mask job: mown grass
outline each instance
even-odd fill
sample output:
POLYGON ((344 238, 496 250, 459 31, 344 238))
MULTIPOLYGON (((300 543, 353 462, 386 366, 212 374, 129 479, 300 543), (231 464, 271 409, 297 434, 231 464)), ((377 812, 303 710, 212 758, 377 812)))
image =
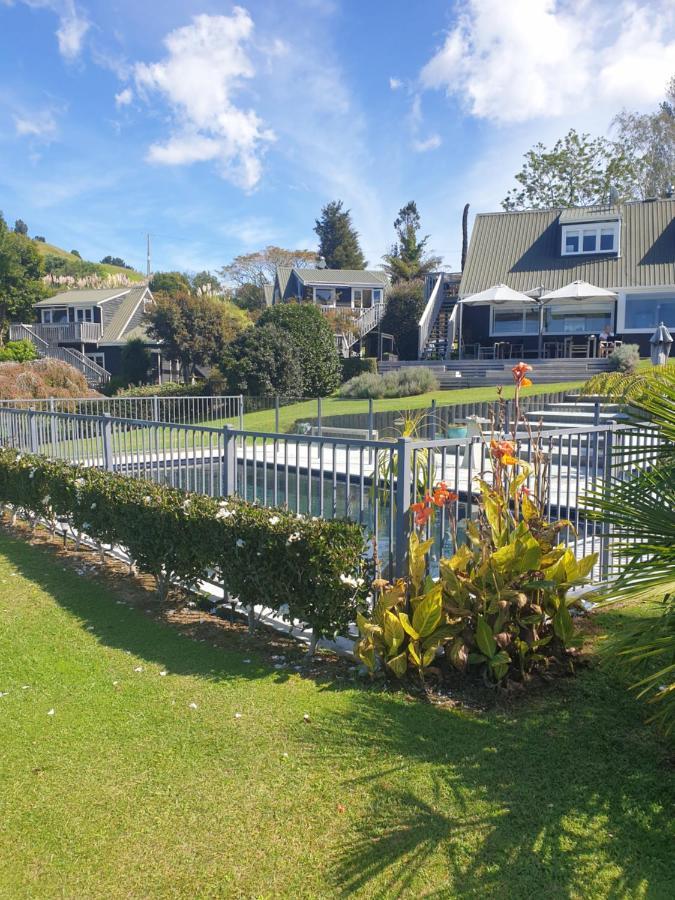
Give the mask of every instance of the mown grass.
POLYGON ((267 652, 200 643, 118 601, 120 595, 93 577, 81 576, 45 551, 0 532, 0 692, 0 894, 7 898, 288 897, 415 897, 508 898, 673 897, 675 883, 672 834, 672 779, 663 745, 642 725, 638 706, 608 674, 594 670, 481 713, 435 707, 342 681, 320 683, 274 668, 267 652))

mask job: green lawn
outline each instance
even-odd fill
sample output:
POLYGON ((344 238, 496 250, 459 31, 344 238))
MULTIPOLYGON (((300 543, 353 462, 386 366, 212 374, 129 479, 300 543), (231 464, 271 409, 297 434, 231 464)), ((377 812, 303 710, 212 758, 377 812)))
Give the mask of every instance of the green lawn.
POLYGON ((195 640, 121 602, 119 594, 58 561, 51 553, 0 532, 0 692, 0 856, 0 897, 17 898, 373 897, 514 898, 670 898, 675 895, 671 774, 665 748, 641 722, 637 706, 609 675, 593 670, 483 714, 438 708, 339 681, 317 682, 275 669, 268 653, 234 643, 228 650, 195 640))

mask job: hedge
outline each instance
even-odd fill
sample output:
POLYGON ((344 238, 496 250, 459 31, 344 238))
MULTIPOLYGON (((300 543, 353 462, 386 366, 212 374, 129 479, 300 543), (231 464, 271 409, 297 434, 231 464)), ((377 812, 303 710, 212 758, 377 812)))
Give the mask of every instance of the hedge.
POLYGON ((296 619, 311 626, 315 638, 346 632, 366 600, 364 541, 360 527, 352 522, 298 516, 286 510, 260 507, 234 497, 220 500, 137 479, 21 453, 10 449, 0 449, 0 503, 9 504, 32 519, 69 525, 77 534, 85 534, 101 546, 108 543, 126 548, 138 571, 154 576, 160 597, 165 597, 168 584, 173 580, 191 586, 214 575, 230 595, 237 597, 253 621, 253 606, 262 605, 290 620, 296 619))
POLYGON ((127 388, 117 392, 114 396, 119 397, 139 397, 164 396, 179 397, 202 396, 210 394, 209 384, 205 381, 200 381, 193 384, 182 384, 170 382, 166 382, 162 384, 151 384, 127 388))
POLYGON ((364 373, 368 373, 377 374, 377 359, 373 357, 362 357, 354 356, 352 357, 345 357, 341 358, 342 375, 342 382, 346 382, 352 378, 364 373))

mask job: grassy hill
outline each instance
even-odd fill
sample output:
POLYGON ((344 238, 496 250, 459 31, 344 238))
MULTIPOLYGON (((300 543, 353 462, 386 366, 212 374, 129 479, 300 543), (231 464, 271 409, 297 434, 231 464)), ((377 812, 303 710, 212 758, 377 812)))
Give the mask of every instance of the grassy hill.
MULTIPOLYGON (((80 261, 87 262, 86 260, 81 260, 73 254, 57 246, 50 243, 39 241, 34 241, 34 244, 39 253, 44 256, 56 256, 73 263, 80 261)), ((117 266, 95 262, 95 264, 101 275, 110 274, 121 274, 125 275, 132 281, 140 281, 144 279, 144 275, 138 271, 117 266)))

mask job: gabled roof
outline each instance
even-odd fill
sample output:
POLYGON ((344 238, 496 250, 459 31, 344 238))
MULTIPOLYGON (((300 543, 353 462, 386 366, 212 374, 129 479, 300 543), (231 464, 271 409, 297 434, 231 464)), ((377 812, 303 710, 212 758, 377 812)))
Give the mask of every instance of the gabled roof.
POLYGON ((89 306, 98 304, 121 296, 127 292, 134 289, 127 286, 122 287, 103 289, 80 289, 61 292, 50 298, 37 302, 34 306, 38 308, 59 305, 77 306, 85 305, 89 306))
MULTIPOLYGON (((131 288, 126 295, 110 321, 104 328, 100 343, 110 343, 128 339, 128 335, 124 334, 125 328, 145 294, 149 293, 149 289, 145 284, 139 287, 131 288)), ((136 331, 140 328, 144 329, 139 325, 132 330, 136 331)), ((136 338, 142 335, 136 334, 136 338)))
POLYGON ((323 268, 299 268, 294 270, 297 277, 305 284, 368 285, 379 287, 388 285, 388 278, 384 272, 372 270, 333 269, 323 268))
POLYGON ((268 306, 271 306, 273 302, 273 298, 274 286, 270 284, 265 284, 263 287, 265 304, 268 306))
POLYGON ((289 280, 293 271, 292 267, 288 267, 278 266, 276 270, 276 277, 279 284, 280 295, 284 298, 289 280))
POLYGON ((515 290, 526 291, 542 285, 548 290, 554 290, 578 279, 608 289, 632 287, 675 286, 675 198, 623 203, 613 207, 596 207, 579 210, 550 209, 480 214, 476 217, 460 288, 460 296, 467 296, 503 282, 515 290), (561 216, 564 224, 584 221, 584 216, 600 214, 606 218, 609 209, 621 219, 620 254, 596 254, 585 256, 561 256, 561 216))

